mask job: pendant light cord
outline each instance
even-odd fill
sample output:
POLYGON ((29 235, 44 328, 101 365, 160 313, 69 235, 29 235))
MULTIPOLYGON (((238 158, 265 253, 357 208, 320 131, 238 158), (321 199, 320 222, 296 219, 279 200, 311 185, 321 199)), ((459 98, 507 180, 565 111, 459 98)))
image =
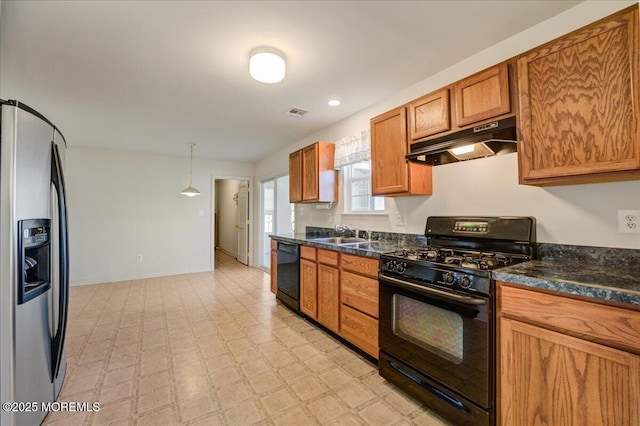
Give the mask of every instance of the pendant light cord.
POLYGON ((190 176, 189 187, 192 187, 192 179, 193 161, 193 156, 192 158, 193 152, 193 146, 196 144, 192 143, 189 143, 190 147, 190 176))

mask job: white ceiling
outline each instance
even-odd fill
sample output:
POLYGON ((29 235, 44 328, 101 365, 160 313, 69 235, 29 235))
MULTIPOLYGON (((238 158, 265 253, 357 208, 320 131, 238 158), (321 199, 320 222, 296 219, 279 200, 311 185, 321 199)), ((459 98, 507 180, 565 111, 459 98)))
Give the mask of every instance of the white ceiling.
POLYGON ((196 142, 195 156, 253 162, 349 116, 477 52, 579 3, 578 1, 263 1, 11 1, 1 2, 1 92, 4 98, 18 99, 41 111, 61 129, 70 145, 102 147, 188 156, 187 142, 196 142), (248 74, 248 52, 259 46, 273 46, 286 54, 288 74, 282 83, 269 85, 254 81, 248 74), (286 113, 293 106, 311 110, 305 117, 294 117, 286 113), (341 100, 342 106, 330 108, 326 102, 333 98, 341 100))

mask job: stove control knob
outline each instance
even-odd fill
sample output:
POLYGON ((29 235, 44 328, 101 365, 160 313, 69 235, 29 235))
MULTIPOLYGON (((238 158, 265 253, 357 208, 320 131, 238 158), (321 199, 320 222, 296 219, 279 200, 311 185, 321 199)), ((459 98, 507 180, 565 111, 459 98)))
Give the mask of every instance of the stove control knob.
POLYGON ((392 271, 394 270, 396 266, 396 262, 394 261, 387 261, 386 264, 387 269, 392 271))
POLYGON ((460 285, 465 288, 468 288, 471 284, 471 279, 467 276, 463 276, 460 281, 460 285))
POLYGON ((398 262, 397 267, 397 271, 401 273, 405 271, 407 266, 407 263, 405 262, 398 262))
POLYGON ((453 283, 455 279, 454 275, 450 272, 446 272, 443 276, 444 281, 448 284, 452 284, 453 283))

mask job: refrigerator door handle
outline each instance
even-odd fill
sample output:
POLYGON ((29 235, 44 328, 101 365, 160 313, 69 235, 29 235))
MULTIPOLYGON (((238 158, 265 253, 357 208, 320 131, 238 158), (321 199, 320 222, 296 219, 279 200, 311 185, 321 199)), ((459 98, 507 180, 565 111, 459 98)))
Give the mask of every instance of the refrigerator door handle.
POLYGON ((52 142, 52 149, 51 180, 57 192, 57 203, 59 223, 58 227, 59 233, 59 259, 60 263, 59 272, 59 291, 57 328, 51 343, 52 371, 52 381, 54 381, 58 374, 61 366, 63 350, 65 341, 68 312, 69 288, 69 268, 68 245, 67 212, 65 187, 60 158, 58 148, 56 144, 52 142))

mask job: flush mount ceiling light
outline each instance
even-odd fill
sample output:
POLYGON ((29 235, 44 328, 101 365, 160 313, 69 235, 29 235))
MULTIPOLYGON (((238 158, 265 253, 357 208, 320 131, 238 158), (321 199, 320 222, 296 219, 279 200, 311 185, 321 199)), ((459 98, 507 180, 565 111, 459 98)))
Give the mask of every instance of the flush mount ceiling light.
POLYGON ((189 186, 181 191, 181 195, 185 195, 189 197, 192 197, 201 195, 200 191, 194 187, 192 185, 192 180, 193 158, 193 146, 195 146, 195 143, 189 143, 190 149, 190 167, 189 182, 189 186))
POLYGON ((328 102, 328 105, 333 107, 338 106, 342 103, 339 100, 333 99, 328 102))
POLYGON ((283 54, 275 49, 267 47, 260 47, 252 51, 250 55, 249 68, 250 75, 257 81, 265 83, 276 83, 281 81, 284 79, 286 72, 286 66, 283 54))

